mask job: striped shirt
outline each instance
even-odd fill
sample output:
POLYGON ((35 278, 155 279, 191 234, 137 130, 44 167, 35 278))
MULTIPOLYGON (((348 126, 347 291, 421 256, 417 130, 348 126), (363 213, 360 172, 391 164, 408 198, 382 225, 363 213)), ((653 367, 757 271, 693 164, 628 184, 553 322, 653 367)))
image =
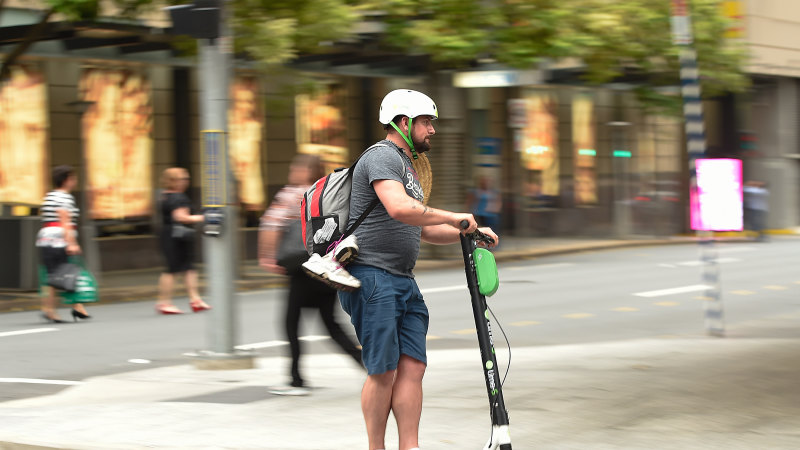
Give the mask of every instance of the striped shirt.
POLYGON ((58 190, 54 190, 47 193, 44 198, 40 213, 43 223, 60 222, 58 210, 65 209, 69 214, 72 224, 76 227, 79 213, 74 197, 70 193, 58 190))

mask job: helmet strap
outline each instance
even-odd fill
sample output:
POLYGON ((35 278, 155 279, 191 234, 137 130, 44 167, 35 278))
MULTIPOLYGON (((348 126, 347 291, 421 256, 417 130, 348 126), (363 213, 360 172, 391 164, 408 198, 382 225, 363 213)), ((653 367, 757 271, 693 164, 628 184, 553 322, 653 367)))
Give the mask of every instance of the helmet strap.
POLYGON ((409 146, 414 160, 418 159, 418 155, 415 149, 413 142, 410 137, 412 124, 413 119, 409 117, 409 131, 408 135, 402 132, 400 128, 393 122, 390 122, 391 126, 400 134, 409 146))

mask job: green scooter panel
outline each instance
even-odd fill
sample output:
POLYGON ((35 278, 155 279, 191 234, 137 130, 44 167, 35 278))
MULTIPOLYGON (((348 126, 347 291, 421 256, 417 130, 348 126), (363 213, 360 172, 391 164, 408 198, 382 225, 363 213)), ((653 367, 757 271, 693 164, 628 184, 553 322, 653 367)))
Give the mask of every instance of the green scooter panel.
POLYGON ((492 296, 497 290, 499 286, 499 278, 497 270, 495 258, 491 252, 484 248, 478 248, 473 251, 473 256, 480 293, 486 296, 492 296))

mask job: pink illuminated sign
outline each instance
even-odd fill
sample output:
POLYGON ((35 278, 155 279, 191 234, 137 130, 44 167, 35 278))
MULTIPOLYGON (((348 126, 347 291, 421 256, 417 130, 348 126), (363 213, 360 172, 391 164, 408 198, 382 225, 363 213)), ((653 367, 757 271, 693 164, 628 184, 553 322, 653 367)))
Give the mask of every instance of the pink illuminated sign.
POLYGON ((697 159, 695 163, 696 167, 696 186, 692 186, 690 192, 691 218, 691 226, 692 230, 709 231, 741 231, 743 226, 742 161, 737 159, 697 159))

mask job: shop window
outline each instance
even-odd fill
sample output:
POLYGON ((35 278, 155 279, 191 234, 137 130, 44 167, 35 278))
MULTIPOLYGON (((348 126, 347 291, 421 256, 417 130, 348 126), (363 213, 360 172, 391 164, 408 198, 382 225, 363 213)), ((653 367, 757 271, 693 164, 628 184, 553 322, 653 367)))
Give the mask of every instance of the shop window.
POLYGON ((9 205, 7 209, 11 215, 35 215, 50 182, 46 159, 48 134, 47 92, 43 73, 37 65, 20 65, 11 68, 10 77, 0 88, 0 204, 9 205))
POLYGON ((146 231, 153 212, 153 141, 152 137, 153 121, 153 112, 149 80, 141 74, 127 69, 86 68, 82 73, 80 83, 81 99, 87 106, 82 118, 82 133, 88 201, 88 211, 82 212, 96 221, 101 235, 112 233, 137 233, 146 231))
POLYGON ((298 147, 298 152, 319 155, 329 172, 349 164, 349 153, 347 145, 346 120, 346 90, 343 86, 334 84, 323 84, 315 94, 300 94, 295 98, 296 112, 296 136, 298 147))

